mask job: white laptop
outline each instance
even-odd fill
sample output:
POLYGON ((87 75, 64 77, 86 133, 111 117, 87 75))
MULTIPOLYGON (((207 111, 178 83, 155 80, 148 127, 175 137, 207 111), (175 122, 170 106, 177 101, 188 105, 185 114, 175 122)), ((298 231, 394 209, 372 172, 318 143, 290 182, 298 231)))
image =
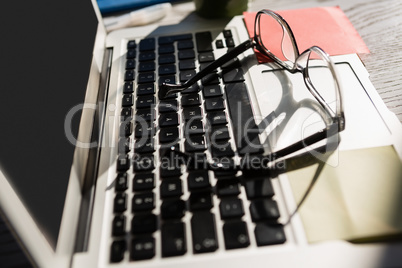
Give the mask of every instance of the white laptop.
MULTIPOLYGON (((177 25, 130 28, 106 34, 95 0, 92 7, 82 2, 73 8, 80 9, 79 15, 65 13, 72 27, 87 29, 84 35, 69 41, 70 49, 53 50, 49 57, 43 49, 43 61, 50 60, 49 64, 28 65, 44 87, 24 87, 24 91, 2 96, 2 106, 9 110, 16 104, 23 104, 24 112, 12 119, 6 119, 7 114, 2 113, 7 130, 2 131, 2 148, 0 166, 0 209, 5 220, 14 233, 32 264, 39 267, 322 267, 373 267, 402 266, 402 258, 397 256, 402 244, 373 243, 355 244, 337 238, 310 244, 302 218, 298 212, 286 223, 298 204, 286 174, 272 175, 258 173, 252 177, 238 172, 225 173, 194 167, 194 163, 173 166, 162 161, 167 148, 173 147, 187 156, 199 156, 201 161, 225 157, 237 162, 241 158, 236 145, 240 117, 235 112, 240 108, 246 114, 252 114, 257 125, 273 111, 272 123, 258 135, 261 144, 268 141, 264 151, 284 145, 314 127, 314 122, 291 119, 295 107, 278 105, 286 96, 281 94, 291 87, 295 93, 295 103, 309 94, 300 76, 289 75, 273 63, 259 65, 251 49, 238 57, 236 69, 242 76, 225 77, 220 71, 211 75, 212 81, 202 81, 185 92, 161 102, 157 94, 160 82, 182 81, 249 37, 241 16, 235 17, 227 25, 181 23, 177 25), (234 107, 225 88, 232 82, 241 84, 243 106, 234 107), (211 134, 218 137, 220 148, 209 144, 211 134), (65 62, 79 63, 75 68, 57 68, 65 62), (282 122, 290 122, 280 131, 274 129, 282 122), (82 86, 74 81, 88 75, 82 86), (47 84, 45 76, 58 77, 47 84), (187 135, 194 138, 188 142, 187 135)), ((342 84, 346 125, 337 152, 391 145, 402 160, 402 130, 398 120, 386 107, 369 80, 367 72, 357 55, 332 56, 342 84)), ((44 12, 57 14, 59 8, 49 6, 44 12)), ((61 37, 54 42, 43 41, 43 46, 64 41, 61 37)))

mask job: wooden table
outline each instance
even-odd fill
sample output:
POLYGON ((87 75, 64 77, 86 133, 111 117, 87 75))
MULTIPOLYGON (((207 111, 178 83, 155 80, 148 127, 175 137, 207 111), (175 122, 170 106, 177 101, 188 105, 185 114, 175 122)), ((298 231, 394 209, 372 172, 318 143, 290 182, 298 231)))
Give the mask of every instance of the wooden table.
MULTIPOLYGON (((370 54, 359 55, 366 67, 370 75, 370 79, 387 106, 391 111, 397 115, 398 119, 402 122, 402 0, 387 0, 383 1, 373 0, 292 0, 249 0, 249 11, 257 11, 264 8, 275 10, 303 8, 322 6, 340 6, 361 36, 371 52, 370 54)), ((195 10, 193 1, 177 3, 173 5, 173 12, 158 23, 159 25, 174 24, 186 20, 186 23, 195 23, 202 19, 192 12, 195 10)))

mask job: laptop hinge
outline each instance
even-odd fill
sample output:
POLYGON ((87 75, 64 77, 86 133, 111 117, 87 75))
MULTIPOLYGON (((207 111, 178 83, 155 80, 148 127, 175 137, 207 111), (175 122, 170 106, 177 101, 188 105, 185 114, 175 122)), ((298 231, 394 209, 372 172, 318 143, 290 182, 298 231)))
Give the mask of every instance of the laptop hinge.
POLYGON ((93 142, 98 146, 93 146, 89 151, 87 166, 82 188, 82 200, 80 208, 79 217, 77 228, 76 241, 74 252, 82 252, 87 251, 90 233, 90 229, 95 196, 96 182, 98 174, 99 162, 101 150, 102 133, 103 133, 109 85, 110 75, 112 62, 113 48, 108 48, 105 50, 102 69, 100 77, 99 91, 98 92, 96 109, 94 117, 93 126, 91 137, 91 143, 93 142))

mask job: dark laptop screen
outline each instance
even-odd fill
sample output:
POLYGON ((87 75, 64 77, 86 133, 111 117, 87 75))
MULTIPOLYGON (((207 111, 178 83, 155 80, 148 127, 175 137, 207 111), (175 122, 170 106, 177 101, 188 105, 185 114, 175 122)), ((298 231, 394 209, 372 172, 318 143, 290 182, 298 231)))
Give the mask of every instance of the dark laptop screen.
MULTIPOLYGON (((92 7, 90 0, 57 1, 53 0, 41 0, 39 1, 7 1, 0 11, 1 28, 0 87, 0 168, 23 201, 32 216, 53 247, 56 247, 74 149, 74 145, 67 140, 64 129, 64 120, 69 110, 84 100, 96 30, 98 22, 92 7)), ((73 125, 73 133, 77 133, 80 114, 75 114, 73 125)))

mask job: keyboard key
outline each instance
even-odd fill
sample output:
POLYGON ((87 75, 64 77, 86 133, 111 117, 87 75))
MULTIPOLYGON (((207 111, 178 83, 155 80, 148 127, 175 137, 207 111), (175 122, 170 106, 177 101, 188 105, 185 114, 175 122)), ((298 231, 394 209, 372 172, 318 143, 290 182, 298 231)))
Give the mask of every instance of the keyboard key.
POLYGON ((127 81, 133 81, 134 79, 134 74, 135 74, 133 70, 127 70, 125 73, 125 75, 124 80, 127 81))
POLYGON ((133 106, 134 103, 132 94, 124 94, 122 100, 122 106, 124 107, 128 107, 133 106))
POLYGON ((174 53, 175 49, 175 47, 174 46, 170 44, 171 45, 163 45, 158 47, 158 53, 161 54, 169 54, 174 53))
POLYGON ((133 82, 125 82, 123 89, 123 94, 129 94, 133 93, 134 88, 133 87, 133 82))
POLYGON ((201 136, 194 136, 188 137, 185 141, 184 146, 185 144, 185 151, 189 153, 198 152, 206 150, 206 148, 204 136, 200 135, 201 136))
POLYGON ((228 48, 235 47, 235 43, 233 38, 229 37, 230 38, 226 38, 225 41, 226 45, 228 48))
POLYGON ((137 97, 136 106, 137 109, 149 108, 153 105, 155 104, 155 97, 152 95, 148 95, 144 96, 141 96, 137 97))
POLYGON ((143 52, 140 52, 139 56, 138 58, 139 62, 152 61, 154 61, 156 57, 155 52, 151 51, 147 51, 143 52))
POLYGON ((159 75, 169 75, 176 74, 176 65, 170 64, 165 64, 167 65, 163 65, 159 66, 158 71, 159 75))
POLYGON ((193 49, 188 49, 184 50, 180 50, 178 53, 178 56, 179 60, 192 59, 196 58, 195 57, 195 53, 193 49))
POLYGON ((221 97, 223 94, 222 90, 220 86, 221 85, 210 85, 208 86, 204 86, 203 90, 203 94, 205 98, 217 97, 221 97))
POLYGON ((131 135, 133 130, 133 126, 132 122, 122 122, 120 126, 120 136, 123 137, 127 137, 131 135))
POLYGON ((211 51, 213 50, 212 45, 212 37, 211 32, 200 32, 195 34, 197 49, 198 53, 203 52, 211 51))
POLYGON ((245 80, 243 74, 243 70, 240 68, 236 68, 231 70, 223 72, 223 81, 225 84, 229 83, 233 83, 242 82, 245 80))
POLYGON ((155 73, 153 72, 146 72, 142 73, 139 73, 138 78, 138 82, 139 84, 144 83, 151 83, 155 82, 155 73))
POLYGON ((150 155, 143 155, 139 156, 138 154, 134 156, 133 167, 134 172, 151 171, 155 168, 154 162, 154 158, 152 154, 150 155))
POLYGON ((132 221, 131 228, 131 233, 135 235, 139 235, 151 233, 155 232, 157 229, 157 216, 151 213, 146 213, 148 214, 139 214, 134 216, 132 221))
MULTIPOLYGON (((173 74, 173 76, 169 76, 169 75, 167 76, 161 76, 159 79, 158 84, 161 85, 164 83, 171 84, 175 84, 176 82, 176 78, 173 74)), ((176 94, 174 94, 170 96, 172 97, 172 98, 176 96, 176 94)), ((167 98, 169 98, 168 96, 167 98)))
POLYGON ((241 200, 237 198, 223 198, 220 203, 220 207, 219 205, 221 217, 223 219, 237 218, 241 218, 244 214, 244 210, 243 205, 241 200))
POLYGON ((154 144, 154 139, 152 138, 151 138, 144 140, 145 139, 138 140, 136 141, 134 149, 134 152, 140 154, 147 154, 152 153, 155 151, 154 144))
POLYGON ((224 110, 225 108, 224 102, 223 98, 219 97, 217 98, 213 98, 205 99, 205 108, 208 112, 211 111, 215 111, 224 110))
POLYGON ((228 126, 213 126, 212 125, 211 130, 210 138, 212 142, 219 140, 227 140, 230 138, 229 131, 227 127, 228 126))
POLYGON ((117 193, 114 199, 114 211, 115 213, 119 213, 124 212, 127 208, 127 195, 124 193, 117 193))
POLYGON ((154 257, 155 255, 155 241, 154 237, 150 236, 144 236, 135 238, 132 240, 130 256, 132 260, 141 260, 150 259, 154 257))
POLYGON ((278 206, 275 200, 269 199, 256 199, 258 200, 253 200, 250 205, 250 213, 253 221, 255 222, 265 220, 274 220, 278 219, 280 215, 279 211, 278 206))
POLYGON ((207 85, 219 84, 220 82, 219 78, 221 77, 216 73, 210 73, 201 79, 201 81, 202 85, 206 86, 207 85))
POLYGON ((179 109, 177 100, 173 99, 171 100, 164 100, 160 101, 159 106, 158 104, 159 111, 160 113, 173 112, 177 112, 179 109))
POLYGON ((226 157, 233 157, 234 155, 234 151, 232 150, 230 142, 226 141, 213 141, 211 145, 211 150, 212 156, 217 158, 226 157))
POLYGON ((209 192, 195 192, 191 193, 189 200, 189 207, 190 211, 204 210, 208 210, 212 208, 213 207, 212 196, 211 192, 207 191, 209 192))
POLYGON ((200 91, 200 88, 196 82, 195 84, 194 84, 181 92, 182 95, 186 94, 197 93, 200 91))
POLYGON ((150 84, 142 84, 138 85, 137 90, 137 96, 148 95, 153 95, 155 92, 155 87, 153 83, 148 83, 150 84))
POLYGON ((124 240, 116 240, 118 241, 113 241, 111 246, 110 261, 113 263, 119 262, 123 260, 124 256, 124 252, 126 251, 127 247, 126 241, 124 240))
POLYGON ((127 51, 126 58, 127 59, 131 59, 136 58, 136 50, 134 49, 130 49, 127 51))
POLYGON ((225 244, 225 248, 228 249, 244 248, 249 246, 250 244, 249 236, 246 223, 242 221, 233 221, 231 222, 226 222, 223 227, 223 231, 225 244))
POLYGON ((151 210, 155 208, 155 200, 154 193, 150 192, 151 193, 145 193, 135 194, 132 200, 132 211, 135 212, 151 210))
MULTIPOLYGON (((148 107, 149 108, 144 108, 137 110, 136 115, 134 116, 136 116, 135 120, 141 124, 145 122, 147 122, 155 120, 155 110, 148 107)), ((146 106, 145 104, 144 106, 146 106)))
POLYGON ((176 58, 174 54, 164 54, 159 56, 158 61, 159 65, 168 64, 172 64, 176 62, 176 58))
POLYGON ((179 139, 179 129, 176 127, 170 127, 168 128, 161 128, 159 134, 159 142, 162 143, 177 143, 179 139))
POLYGON ((139 174, 135 174, 133 184, 133 191, 139 191, 152 190, 155 186, 154 174, 152 173, 137 173, 139 174))
POLYGON ((125 171, 129 169, 130 167, 130 162, 127 156, 123 155, 125 156, 119 155, 117 161, 117 171, 125 171))
POLYGON ((219 111, 215 112, 211 112, 207 114, 207 119, 210 125, 211 124, 213 126, 218 125, 227 124, 227 122, 226 113, 223 111, 219 111))
POLYGON ((218 249, 218 243, 216 231, 215 215, 208 211, 198 211, 193 213, 191 220, 191 226, 193 247, 193 251, 195 254, 209 252, 213 252, 218 249))
POLYGON ((155 62, 153 61, 148 61, 146 62, 140 62, 138 67, 138 71, 141 72, 146 72, 155 71, 155 62))
POLYGON ((128 70, 135 69, 136 61, 133 59, 127 59, 125 67, 127 71, 128 70))
POLYGON ((144 51, 155 50, 155 46, 156 42, 155 38, 144 38, 146 39, 142 39, 139 44, 139 49, 140 51, 144 51))
POLYGON ((215 58, 213 52, 206 52, 198 54, 198 59, 200 63, 202 63, 211 62, 215 60, 215 58))
POLYGON ((190 120, 194 117, 202 117, 202 113, 200 107, 185 107, 187 108, 183 108, 183 119, 186 121, 190 120))
POLYGON ((161 211, 161 215, 162 219, 179 219, 183 217, 185 212, 185 203, 183 200, 179 199, 167 199, 162 202, 161 208, 160 206, 161 211))
POLYGON ((252 199, 266 197, 272 197, 274 194, 273 185, 272 187, 271 179, 269 178, 252 178, 254 179, 246 180, 244 183, 245 188, 247 196, 248 199, 252 199))
POLYGON ((116 178, 115 181, 115 190, 116 192, 120 192, 125 191, 128 187, 127 173, 118 173, 116 178))
POLYGON ((208 188, 211 186, 210 183, 208 172, 207 170, 203 170, 199 171, 190 171, 187 178, 187 183, 189 191, 208 188))
POLYGON ((187 122, 184 127, 184 135, 193 135, 202 134, 206 131, 204 131, 203 122, 201 121, 202 117, 194 117, 188 121, 187 122))
POLYGON ((179 164, 175 163, 176 161, 168 159, 169 158, 164 157, 161 161, 160 172, 160 176, 163 178, 177 177, 181 176, 182 172, 181 171, 181 167, 179 164))
POLYGON ((196 94, 187 94, 182 96, 181 99, 181 103, 183 107, 195 106, 199 106, 201 103, 200 99, 199 94, 195 93, 196 94))
POLYGON ((132 40, 128 41, 127 45, 127 49, 133 49, 137 47, 136 41, 135 40, 132 40))
POLYGON ((224 29, 226 30, 222 30, 224 31, 222 32, 225 38, 229 38, 232 37, 232 33, 231 30, 227 29, 224 29))
POLYGON ((182 181, 179 179, 170 179, 162 181, 162 182, 160 186, 160 194, 161 198, 176 197, 178 197, 182 195, 183 194, 182 185, 182 181))
POLYGON ((218 196, 222 197, 223 196, 236 196, 240 194, 240 190, 239 183, 238 179, 234 178, 232 179, 219 179, 216 184, 216 188, 218 196))
POLYGON ((215 44, 218 49, 220 48, 224 48, 224 44, 222 39, 217 39, 219 40, 216 40, 215 44))
POLYGON ((188 60, 183 60, 179 62, 179 70, 194 70, 196 68, 195 61, 192 59, 188 60))
POLYGON ((115 236, 121 236, 125 234, 126 218, 124 215, 118 215, 114 217, 112 224, 112 235, 115 236))
POLYGON ((186 241, 185 228, 185 224, 179 221, 177 222, 168 222, 163 224, 161 228, 161 232, 162 256, 165 257, 177 256, 184 255, 187 250, 186 241))
POLYGON ((125 154, 129 152, 130 150, 130 138, 122 137, 124 138, 119 138, 118 147, 118 153, 121 154, 125 154))
POLYGON ((140 138, 146 137, 150 137, 154 136, 155 132, 155 126, 153 123, 144 121, 140 123, 138 122, 135 128, 134 134, 135 132, 135 138, 139 139, 140 138))
POLYGON ((179 50, 188 49, 192 49, 194 48, 194 44, 192 40, 180 40, 182 41, 178 41, 177 46, 179 50))
POLYGON ((132 108, 128 107, 124 107, 121 112, 121 121, 125 121, 127 122, 131 120, 133 112, 132 113, 132 108))
POLYGON ((180 72, 180 80, 181 82, 185 82, 190 79, 194 76, 196 75, 196 71, 194 70, 185 70, 180 72))
POLYGON ((165 114, 161 114, 159 118, 159 126, 162 127, 167 127, 176 126, 179 124, 179 120, 178 115, 177 113, 163 113, 165 114))
POLYGON ((279 244, 282 244, 286 242, 286 237, 284 231, 283 226, 278 224, 262 223, 258 223, 256 226, 254 231, 256 239, 257 245, 260 246, 279 244))

